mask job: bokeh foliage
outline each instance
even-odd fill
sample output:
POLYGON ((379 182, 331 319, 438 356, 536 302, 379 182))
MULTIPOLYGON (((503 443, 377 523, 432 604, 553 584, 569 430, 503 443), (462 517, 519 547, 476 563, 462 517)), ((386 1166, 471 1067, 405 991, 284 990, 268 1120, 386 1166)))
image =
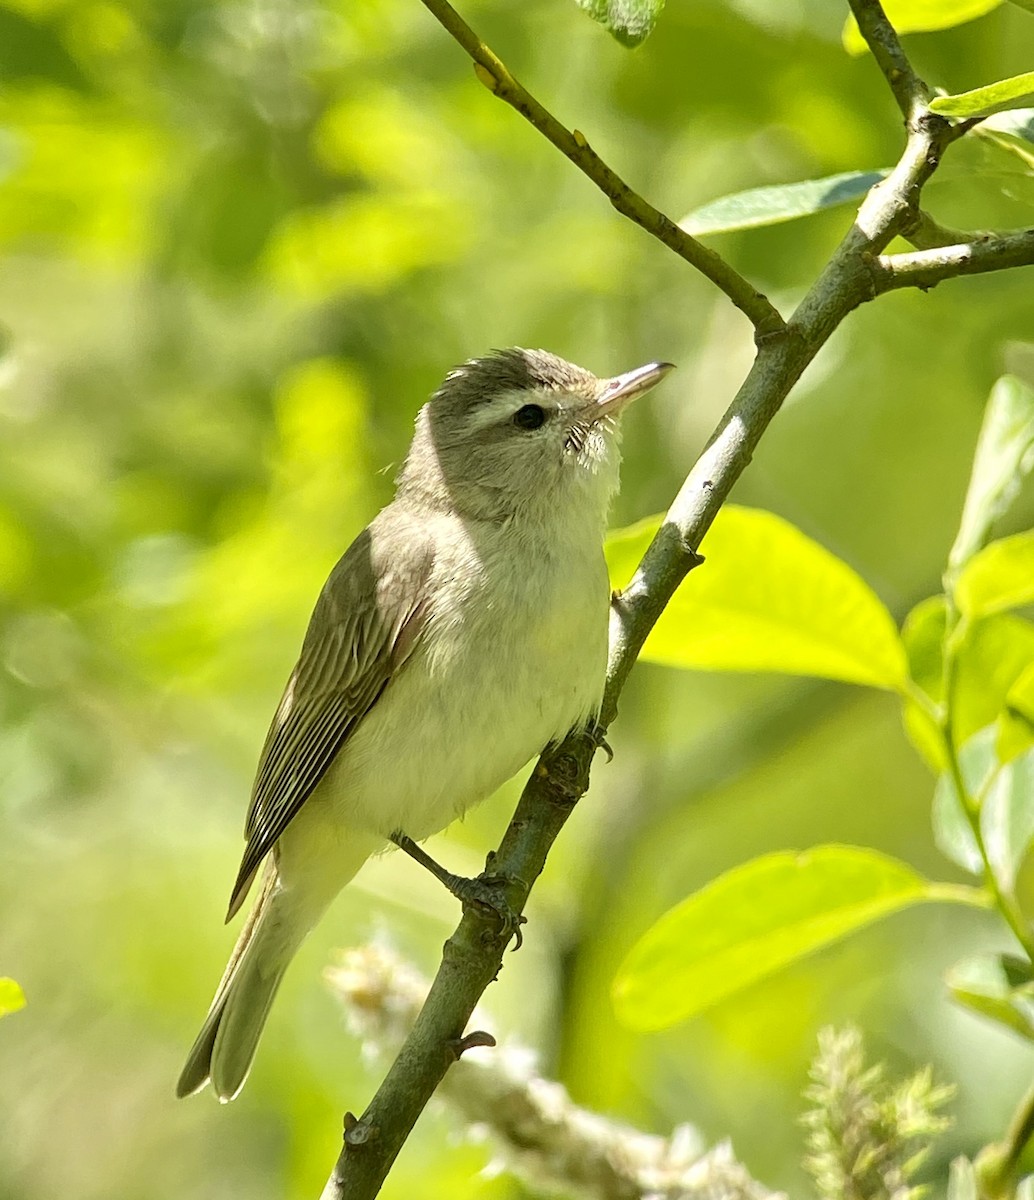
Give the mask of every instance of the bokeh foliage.
MULTIPOLYGON (((0 5, 0 909, 0 971, 23 984, 29 1005, 0 1023, 0 1192, 21 1198, 317 1195, 338 1143, 341 1110, 361 1108, 374 1083, 317 977, 330 947, 382 932, 430 970, 455 908, 407 863, 385 858, 363 874, 291 970, 246 1091, 230 1109, 172 1100, 172 1084, 230 944, 221 924, 254 758, 317 590, 337 555, 386 498, 416 407, 450 364, 496 344, 544 345, 603 373, 659 357, 681 364, 662 394, 628 418, 619 525, 662 509, 750 362, 750 329, 681 262, 618 219, 585 181, 472 78, 467 63, 416 1, 9 0, 0 5)), ((986 955, 1009 947, 990 916, 932 907, 902 914, 665 1033, 636 1034, 616 1023, 609 984, 632 944, 672 903, 753 856, 822 842, 871 846, 932 878, 949 878, 929 830, 930 778, 903 734, 895 697, 843 684, 641 666, 623 697, 612 767, 600 769, 535 894, 528 940, 487 999, 499 1023, 533 1041, 580 1102, 660 1130, 689 1119, 711 1137, 729 1134, 753 1171, 777 1187, 800 1184, 797 1116, 816 1029, 852 1017, 896 1064, 927 1062, 962 1085, 946 1157, 998 1136, 1033 1063, 1022 1043, 952 1005, 938 976, 966 950, 986 955)), ((842 9, 823 0, 675 0, 633 55, 563 0, 473 1, 463 9, 527 85, 675 218, 732 191, 886 167, 899 150, 899 121, 872 61, 844 54, 842 9)), ((894 294, 858 312, 824 351, 765 440, 735 498, 786 519, 856 570, 898 620, 939 589, 989 388, 1006 370, 1034 382, 1031 282, 1023 272, 945 284, 930 295, 894 294)), ((908 39, 920 71, 953 94, 1030 69, 1034 17, 1007 4, 964 26, 908 39)), ((1024 159, 988 139, 961 144, 929 194, 937 217, 951 227, 1030 224, 1034 190, 1024 159)), ((834 208, 776 227, 742 229, 715 244, 782 304, 799 294, 840 236, 851 208, 834 208)), ((512 1180, 477 1175, 491 1156, 432 1111, 397 1166, 386 1196, 520 1197, 512 1180)), ((436 850, 460 869, 474 869, 508 815, 512 789, 451 830, 436 850)), ((1019 638, 1013 613, 987 618, 969 670, 982 679, 1019 638)), ((914 613, 913 657, 936 641, 937 612, 914 613)), ((1034 502, 1028 487, 998 532, 1030 527, 1034 502)))

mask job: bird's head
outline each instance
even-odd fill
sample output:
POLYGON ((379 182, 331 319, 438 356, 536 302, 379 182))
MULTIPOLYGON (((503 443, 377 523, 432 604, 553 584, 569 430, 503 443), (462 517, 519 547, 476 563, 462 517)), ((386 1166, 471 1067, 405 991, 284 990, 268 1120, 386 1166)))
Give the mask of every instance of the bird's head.
POLYGON ((672 369, 672 363, 654 362, 612 378, 601 378, 546 351, 511 348, 468 361, 451 372, 418 415, 415 436, 400 481, 400 487, 433 488, 461 515, 484 519, 505 519, 522 513, 539 519, 577 504, 588 510, 586 516, 603 518, 618 481, 620 414, 630 402, 653 387, 672 369))

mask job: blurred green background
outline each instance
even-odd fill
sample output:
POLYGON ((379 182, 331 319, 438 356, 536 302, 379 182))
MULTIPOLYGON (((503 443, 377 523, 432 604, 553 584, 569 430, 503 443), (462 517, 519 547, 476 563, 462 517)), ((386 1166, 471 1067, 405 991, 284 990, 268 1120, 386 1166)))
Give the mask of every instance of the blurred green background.
MULTIPOLYGON (((544 346, 604 374, 663 357, 681 371, 627 419, 619 524, 663 508, 734 391, 752 356, 747 322, 679 259, 616 216, 586 180, 474 79, 466 59, 416 0, 125 0, 7 0, 0 11, 0 970, 25 986, 28 1008, 0 1023, 0 1196, 18 1198, 315 1197, 338 1150, 342 1110, 361 1111, 377 1082, 319 975, 333 947, 382 936, 430 972, 458 910, 413 863, 391 856, 368 867, 301 953, 277 1002, 247 1089, 231 1107, 173 1099, 173 1084, 234 938, 222 924, 255 757, 320 584, 347 542, 388 498, 416 409, 451 364, 496 345, 544 346)), ((629 945, 666 907, 719 872, 764 851, 835 840, 875 846, 949 880, 929 834, 930 777, 903 736, 894 699, 833 684, 638 668, 624 693, 611 766, 600 766, 533 896, 527 940, 486 998, 497 1035, 527 1039, 578 1101, 660 1132, 688 1120, 712 1139, 731 1134, 738 1154, 768 1185, 801 1189, 800 1095, 818 1027, 854 1018, 895 1068, 928 1061, 961 1088, 935 1168, 999 1135, 1034 1066, 1030 1048, 947 1002, 939 972, 965 948, 1007 945, 994 916, 930 908, 892 919, 671 1033, 637 1037, 615 1025, 607 989, 629 945)), ((897 113, 874 65, 841 49, 844 6, 824 0, 672 0, 652 40, 630 54, 566 0, 468 0, 463 10, 530 89, 673 218, 726 191, 893 163, 901 140, 897 113)), ((888 296, 856 313, 822 353, 763 442, 735 498, 782 514, 858 568, 899 616, 939 585, 988 388, 1006 368, 1034 382, 1034 292, 1019 271, 888 296)), ((919 69, 954 92, 1031 68, 1034 17, 1008 5, 954 31, 907 39, 919 69)), ((1034 181, 1003 151, 968 140, 955 149, 927 199, 949 226, 1029 225, 1034 181)), ((432 1108, 401 1157, 384 1195, 509 1199, 529 1195, 511 1179, 480 1174, 492 1155, 432 1108)), ((716 245, 785 308, 800 296, 850 220, 846 209, 716 240, 716 245)), ((454 868, 477 871, 516 798, 512 786, 431 845, 454 868)), ((1030 488, 1014 514, 1016 526, 1032 524, 1030 488)))

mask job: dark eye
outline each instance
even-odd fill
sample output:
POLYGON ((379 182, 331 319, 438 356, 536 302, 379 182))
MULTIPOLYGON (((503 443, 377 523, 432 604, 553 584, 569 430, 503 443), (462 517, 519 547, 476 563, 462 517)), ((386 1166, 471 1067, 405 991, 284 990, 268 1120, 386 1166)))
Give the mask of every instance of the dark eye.
POLYGON ((542 407, 534 404, 529 404, 521 407, 513 416, 513 424, 519 428, 526 430, 534 430, 539 428, 545 423, 545 413, 542 407))

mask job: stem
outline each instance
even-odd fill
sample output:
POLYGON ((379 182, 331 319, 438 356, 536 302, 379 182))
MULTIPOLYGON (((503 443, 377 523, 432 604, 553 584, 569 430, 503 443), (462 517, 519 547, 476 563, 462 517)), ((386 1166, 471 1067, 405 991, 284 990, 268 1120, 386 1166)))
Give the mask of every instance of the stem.
MULTIPOLYGON (((619 694, 650 630, 688 572, 701 561, 697 548, 783 401, 825 342, 852 310, 879 294, 878 281, 895 276, 895 266, 878 265, 877 258, 914 217, 923 187, 959 130, 925 110, 926 87, 911 69, 878 0, 849 0, 857 20, 909 121, 907 144, 892 174, 868 194, 848 232, 788 322, 738 274, 635 194, 591 151, 584 137, 563 127, 521 85, 444 0, 422 0, 474 60, 480 79, 524 116, 601 188, 617 208, 703 272, 756 324, 758 353, 748 374, 699 460, 690 471, 630 584, 612 607, 610 660, 598 731, 572 731, 560 745, 546 749, 533 770, 497 852, 490 856, 490 874, 505 879, 505 898, 514 913, 521 913, 552 844, 589 782, 590 766, 601 737, 616 714, 619 694)), ((452 1061, 449 1050, 461 1038, 477 1000, 497 974, 508 937, 500 937, 495 924, 468 906, 458 927, 445 946, 441 966, 408 1038, 361 1120, 349 1122, 342 1151, 324 1191, 323 1200, 369 1200, 376 1195, 395 1158, 452 1061)), ((965 268, 948 262, 942 278, 965 268)))
POLYGON ((981 822, 981 800, 986 789, 982 787, 980 797, 974 797, 967 785, 962 771, 954 725, 954 699, 957 681, 957 640, 953 635, 958 625, 958 616, 949 594, 945 646, 945 704, 940 724, 943 745, 947 756, 949 774, 981 858, 986 885, 996 907, 1020 944, 1030 962, 1034 963, 1034 936, 1011 890, 1002 887, 988 853, 981 822))
POLYGON ((782 316, 769 300, 715 252, 698 241, 636 192, 594 151, 581 131, 568 129, 519 83, 499 57, 489 48, 446 0, 421 0, 432 14, 473 60, 477 77, 493 94, 510 105, 537 129, 599 188, 619 212, 666 245, 723 291, 733 304, 748 317, 760 337, 785 328, 782 316))

